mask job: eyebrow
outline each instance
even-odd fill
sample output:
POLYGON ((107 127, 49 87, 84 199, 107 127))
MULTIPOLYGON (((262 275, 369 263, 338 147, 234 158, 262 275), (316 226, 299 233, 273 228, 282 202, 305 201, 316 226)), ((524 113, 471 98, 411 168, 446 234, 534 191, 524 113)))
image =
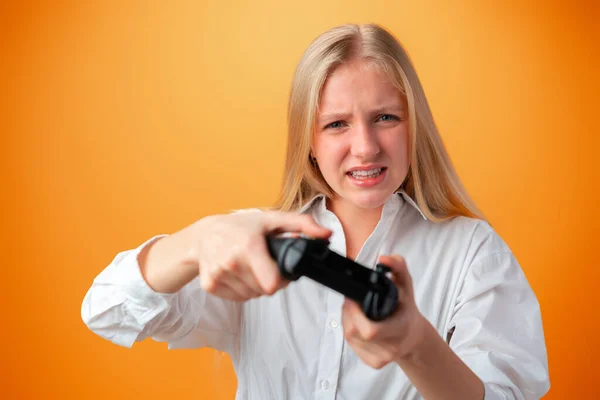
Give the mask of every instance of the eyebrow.
MULTIPOLYGON (((330 112, 332 113, 327 113, 319 115, 319 121, 340 120, 344 120, 349 118, 353 114, 342 112, 330 112)), ((376 114, 395 112, 404 112, 404 107, 399 104, 395 105, 388 105, 380 106, 372 110, 371 113, 376 114)))

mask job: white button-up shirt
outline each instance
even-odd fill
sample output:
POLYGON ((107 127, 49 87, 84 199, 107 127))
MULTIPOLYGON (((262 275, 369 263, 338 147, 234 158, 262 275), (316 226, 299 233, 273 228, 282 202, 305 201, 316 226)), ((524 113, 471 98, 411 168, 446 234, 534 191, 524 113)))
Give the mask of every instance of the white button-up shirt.
MULTIPOLYGON (((196 278, 175 294, 160 294, 151 290, 140 274, 137 256, 143 247, 162 235, 157 235, 133 249, 121 252, 94 280, 82 303, 82 318, 89 328, 98 335, 126 348, 146 338, 168 342, 169 349, 209 347, 230 354, 238 382, 237 400, 313 399, 317 400, 418 399, 422 398, 397 364, 392 363, 378 370, 365 365, 345 341, 340 321, 343 296, 307 278, 302 278, 272 296, 265 296, 241 303, 222 299, 204 292, 196 278)), ((485 383, 485 399, 538 399, 549 390, 547 358, 539 304, 520 266, 505 242, 483 221, 461 217, 439 224, 427 220, 410 197, 403 192, 392 194, 385 204, 380 221, 358 254, 356 261, 373 269, 380 255, 398 254, 405 258, 412 278, 417 307, 456 353, 485 383)), ((317 222, 333 231, 330 248, 345 256, 345 237, 339 220, 326 206, 323 196, 317 196, 300 211, 314 216, 317 222)))

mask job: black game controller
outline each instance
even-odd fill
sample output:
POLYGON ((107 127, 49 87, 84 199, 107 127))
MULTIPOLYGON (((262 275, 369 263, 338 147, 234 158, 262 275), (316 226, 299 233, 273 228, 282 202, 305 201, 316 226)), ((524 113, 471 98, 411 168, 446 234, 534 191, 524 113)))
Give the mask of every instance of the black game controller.
POLYGON ((267 236, 267 242, 270 253, 278 265, 280 272, 284 278, 293 281, 305 276, 355 301, 360 305, 367 318, 373 321, 381 321, 392 315, 398 306, 398 294, 396 286, 386 275, 391 269, 383 264, 377 264, 376 269, 369 269, 329 249, 329 241, 322 239, 314 239, 302 237, 283 237, 267 236))

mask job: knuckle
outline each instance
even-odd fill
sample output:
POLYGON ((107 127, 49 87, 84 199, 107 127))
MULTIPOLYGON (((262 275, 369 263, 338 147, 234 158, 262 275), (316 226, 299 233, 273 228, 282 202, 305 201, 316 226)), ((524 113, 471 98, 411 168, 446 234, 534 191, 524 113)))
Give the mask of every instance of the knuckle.
POLYGON ((387 365, 388 364, 392 361, 392 359, 389 354, 388 355, 387 353, 380 357, 380 362, 382 367, 387 365))
POLYGON ((209 275, 210 279, 214 280, 215 282, 216 283, 221 280, 222 280, 226 273, 226 271, 224 267, 219 267, 221 268, 217 268, 213 269, 209 275))
POLYGON ((260 250, 262 248, 264 240, 264 237, 263 237, 259 235, 256 235, 249 237, 245 244, 245 249, 252 252, 256 252, 260 250))
POLYGON ((343 324, 343 328, 344 334, 346 338, 351 338, 355 336, 356 332, 356 327, 352 324, 343 324))
POLYGON ((246 290, 242 290, 241 293, 238 294, 238 298, 239 297, 241 301, 245 301, 250 299, 252 298, 252 294, 248 291, 246 290))
POLYGON ((280 278, 274 275, 264 283, 264 290, 267 295, 272 295, 278 291, 280 284, 280 278))
POLYGON ((397 261, 402 264, 405 263, 405 259, 402 255, 396 254, 395 254, 391 257, 393 258, 397 261))
POLYGON ((263 290, 264 290, 265 294, 270 296, 276 293, 277 289, 277 286, 271 283, 266 283, 263 290))
POLYGON ((223 263, 223 267, 222 271, 221 268, 218 273, 222 274, 226 271, 231 272, 238 272, 240 268, 239 263, 233 258, 229 259, 223 263))
POLYGON ((248 274, 249 287, 252 292, 257 294, 259 296, 263 294, 264 294, 263 286, 260 284, 260 280, 254 275, 251 273, 248 274))
POLYGON ((245 282, 241 281, 241 282, 243 285, 243 294, 246 299, 256 298, 258 294, 252 287, 248 286, 245 282))
POLYGON ((217 284, 215 280, 209 277, 203 276, 202 276, 200 280, 200 285, 203 290, 207 292, 212 293, 216 290, 217 284))
POLYGON ((261 215, 260 224, 261 224, 265 227, 272 227, 277 224, 277 221, 281 219, 283 214, 281 211, 270 211, 266 212, 261 215))
POLYGON ((363 333, 363 338, 370 341, 370 340, 374 340, 377 336, 378 332, 377 328, 376 328, 372 326, 367 326, 369 327, 366 327, 363 333))
POLYGON ((308 224, 316 223, 315 222, 315 221, 311 214, 302 214, 300 217, 302 221, 308 224))

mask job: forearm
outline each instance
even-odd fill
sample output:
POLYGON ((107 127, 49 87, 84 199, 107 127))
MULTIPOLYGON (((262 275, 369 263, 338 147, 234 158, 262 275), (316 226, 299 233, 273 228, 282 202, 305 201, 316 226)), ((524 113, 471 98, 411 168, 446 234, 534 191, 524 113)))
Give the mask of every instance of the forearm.
POLYGON ((428 400, 447 400, 451 399, 470 400, 484 400, 484 386, 482 382, 470 369, 452 350, 428 321, 423 319, 424 330, 422 339, 412 352, 405 357, 397 361, 404 372, 422 396, 428 400))
POLYGON ((161 293, 174 293, 178 291, 198 275, 198 267, 193 258, 189 256, 188 251, 175 236, 165 236, 147 245, 139 254, 138 259, 141 274, 148 285, 155 291, 161 293))
POLYGON ((166 236, 158 235, 141 244, 136 248, 120 252, 113 259, 94 279, 82 302, 81 311, 82 320, 92 332, 114 343, 130 348, 135 342, 151 336, 164 340, 180 338, 196 326, 200 312, 193 310, 184 315, 184 311, 189 304, 196 305, 189 300, 193 294, 193 286, 186 291, 179 290, 176 294, 159 294, 145 283, 138 264, 138 260, 141 253, 163 240, 166 236))

